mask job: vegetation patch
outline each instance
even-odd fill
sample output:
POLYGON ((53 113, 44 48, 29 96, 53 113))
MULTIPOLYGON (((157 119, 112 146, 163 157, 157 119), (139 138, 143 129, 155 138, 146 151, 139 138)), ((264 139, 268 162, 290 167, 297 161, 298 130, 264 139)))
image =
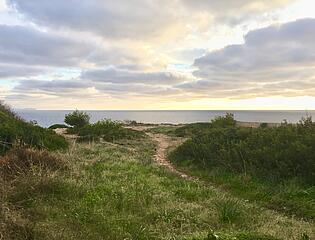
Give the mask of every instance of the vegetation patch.
POLYGON ((53 129, 52 130, 56 129, 69 128, 69 126, 64 124, 54 124, 50 126, 49 129, 53 129))
POLYGON ((42 169, 46 169, 55 170, 62 169, 66 167, 65 163, 59 158, 44 150, 40 151, 39 150, 31 149, 17 148, 19 149, 12 149, 4 156, 0 157, 0 174, 5 178, 13 178, 19 175, 29 172, 31 168, 38 167, 42 169))
POLYGON ((169 157, 173 162, 189 171, 193 170, 198 175, 227 187, 236 194, 254 200, 264 201, 266 206, 292 214, 308 218, 314 218, 315 206, 314 200, 315 158, 315 123, 309 118, 303 119, 296 125, 285 123, 276 128, 262 127, 256 129, 236 127, 230 115, 216 119, 210 123, 207 128, 201 127, 202 133, 196 131, 192 138, 170 153, 169 157))
POLYGON ((57 135, 54 131, 49 129, 45 129, 34 124, 25 122, 14 114, 9 108, 2 104, 0 104, 0 155, 2 155, 14 147, 31 147, 39 149, 53 150, 66 149, 68 146, 68 142, 61 136, 57 135))
POLYGON ((97 122, 94 124, 89 124, 78 130, 78 135, 84 140, 95 140, 102 139, 105 141, 112 142, 116 140, 127 139, 134 139, 143 137, 146 135, 142 132, 141 132, 123 127, 123 124, 119 122, 110 120, 109 119, 105 119, 97 122))

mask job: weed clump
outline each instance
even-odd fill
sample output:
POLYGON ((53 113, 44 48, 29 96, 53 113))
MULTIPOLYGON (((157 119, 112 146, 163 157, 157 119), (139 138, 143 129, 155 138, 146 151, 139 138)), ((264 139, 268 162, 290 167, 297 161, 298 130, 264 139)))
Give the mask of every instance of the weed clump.
POLYGON ((8 152, 5 156, 0 157, 0 173, 2 177, 10 179, 22 174, 26 174, 28 172, 34 167, 39 167, 45 170, 56 170, 65 168, 66 166, 65 162, 53 155, 47 151, 43 150, 39 151, 39 150, 23 148, 19 148, 17 149, 13 149, 8 152))
POLYGON ((226 223, 230 224, 238 222, 243 219, 242 218, 243 214, 244 214, 240 205, 239 201, 237 201, 233 199, 229 199, 223 200, 223 199, 219 201, 215 204, 217 210, 220 222, 226 224, 226 223))

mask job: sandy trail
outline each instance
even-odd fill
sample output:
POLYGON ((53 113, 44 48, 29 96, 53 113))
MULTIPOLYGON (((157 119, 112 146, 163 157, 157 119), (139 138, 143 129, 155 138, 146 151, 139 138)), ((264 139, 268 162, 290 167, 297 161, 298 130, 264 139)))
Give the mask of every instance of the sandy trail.
POLYGON ((184 142, 185 140, 184 138, 180 138, 170 137, 164 134, 148 132, 147 130, 158 127, 156 126, 135 126, 133 127, 129 127, 131 128, 138 131, 142 131, 146 133, 156 144, 156 152, 154 157, 155 161, 155 163, 159 165, 160 166, 166 167, 170 171, 176 174, 185 179, 196 181, 197 179, 186 174, 182 172, 175 168, 175 167, 167 158, 167 152, 169 148, 177 147, 178 146, 184 142))
POLYGON ((155 161, 158 165, 163 166, 170 170, 172 172, 182 177, 183 178, 190 180, 196 180, 196 179, 176 169, 172 163, 167 159, 167 150, 170 148, 175 147, 179 145, 184 142, 184 139, 179 138, 175 139, 163 134, 147 133, 148 136, 155 142, 156 142, 156 148, 155 161))

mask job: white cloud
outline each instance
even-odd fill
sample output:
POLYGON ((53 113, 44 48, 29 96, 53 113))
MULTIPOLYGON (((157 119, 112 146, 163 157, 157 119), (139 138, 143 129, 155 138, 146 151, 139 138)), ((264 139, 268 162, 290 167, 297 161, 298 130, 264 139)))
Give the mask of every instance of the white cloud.
POLYGON ((184 75, 168 72, 150 72, 132 71, 128 70, 118 69, 114 67, 112 67, 105 69, 99 69, 89 70, 84 72, 80 78, 93 81, 107 83, 105 82, 112 83, 121 83, 119 84, 127 83, 125 84, 141 83, 151 85, 169 85, 183 81, 187 79, 184 75))
POLYGON ((194 72, 195 77, 203 80, 195 82, 191 86, 191 91, 204 91, 209 88, 209 95, 215 96, 217 89, 219 97, 244 97, 269 96, 279 95, 283 96, 302 95, 315 95, 314 85, 313 82, 315 78, 315 69, 314 65, 315 61, 315 19, 303 19, 297 21, 252 31, 245 36, 245 43, 238 45, 230 45, 220 50, 211 52, 196 60, 194 65, 199 69, 194 72), (220 88, 213 87, 213 82, 220 86, 220 88))

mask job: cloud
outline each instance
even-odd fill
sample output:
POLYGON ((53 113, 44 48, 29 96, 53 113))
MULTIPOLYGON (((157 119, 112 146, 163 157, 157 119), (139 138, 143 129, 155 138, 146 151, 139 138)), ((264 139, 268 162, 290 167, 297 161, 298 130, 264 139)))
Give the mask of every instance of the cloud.
POLYGON ((45 80, 28 80, 24 81, 20 81, 19 83, 14 89, 15 92, 34 93, 42 92, 49 93, 57 94, 72 92, 78 90, 85 90, 85 89, 90 87, 90 85, 81 81, 73 80, 53 80, 49 81, 45 80))
POLYGON ((62 67, 78 65, 82 60, 90 54, 93 50, 90 46, 79 41, 59 36, 46 32, 39 31, 33 28, 20 26, 14 26, 0 25, 0 62, 5 63, 10 63, 28 65, 37 65, 62 66, 62 67))
POLYGON ((46 71, 49 71, 47 70, 49 69, 32 67, 15 65, 4 64, 0 64, 0 79, 15 78, 23 78, 37 75, 46 71))
POLYGON ((81 78, 84 79, 98 82, 109 83, 118 83, 122 84, 123 83, 127 84, 140 83, 151 85, 168 85, 183 81, 187 78, 183 75, 169 72, 149 72, 133 71, 121 69, 118 69, 114 67, 111 67, 106 69, 102 69, 90 70, 83 72, 81 78))
MULTIPOLYGON (((314 95, 312 91, 308 88, 301 92, 301 86, 313 86, 312 82, 315 76, 315 69, 314 65, 315 61, 315 19, 303 19, 297 21, 269 27, 252 31, 246 35, 244 44, 228 46, 220 50, 211 52, 200 58, 196 59, 194 64, 197 69, 193 75, 204 82, 210 82, 215 81, 225 85, 226 89, 243 90, 254 93, 249 95, 254 96, 259 95, 258 90, 265 95, 292 95, 290 91, 299 90, 299 94, 314 95), (300 82, 300 87, 297 83, 300 82), (279 91, 272 91, 276 89, 279 91)), ((195 82, 191 88, 200 89, 200 82, 195 82)), ((228 92, 224 97, 229 97, 228 92)), ((243 93, 238 95, 243 96, 243 93)))
POLYGON ((88 89, 93 89, 98 94, 109 95, 113 97, 128 96, 161 96, 174 99, 181 99, 188 95, 189 99, 208 98, 219 98, 238 99, 277 96, 291 97, 296 96, 315 96, 315 44, 315 19, 305 19, 297 21, 252 31, 245 36, 244 44, 228 46, 220 50, 210 52, 200 58, 196 59, 194 65, 197 70, 193 73, 195 77, 164 71, 149 72, 142 70, 134 65, 128 66, 124 69, 115 67, 99 68, 86 70, 76 79, 60 81, 21 81, 14 91, 25 92, 41 92, 54 95, 62 95, 72 91, 83 94, 88 89))
POLYGON ((58 0, 54 1, 48 0, 30 0, 26 1, 20 0, 7 0, 8 5, 16 9, 35 22, 39 24, 56 28, 69 28, 75 30, 93 32, 108 38, 123 38, 127 37, 138 38, 145 38, 149 33, 153 34, 166 28, 171 22, 176 20, 174 14, 173 8, 169 8, 175 1, 159 0, 161 1, 141 0, 126 0, 114 1, 92 0, 76 1, 78 0, 58 0))
POLYGON ((244 21, 247 21, 251 18, 257 17, 257 14, 261 14, 281 8, 286 6, 292 3, 297 1, 295 0, 275 0, 271 1, 259 0, 206 0, 181 0, 188 8, 203 12, 208 12, 215 18, 216 22, 224 22, 228 23, 232 25, 236 25, 244 21))
POLYGON ((125 64, 138 63, 139 57, 134 54, 124 46, 120 47, 102 44, 92 39, 86 39, 82 37, 82 40, 72 37, 66 35, 62 35, 47 31, 41 31, 33 27, 27 26, 18 26, 0 25, 0 78, 19 77, 28 77, 45 71, 49 71, 49 66, 53 72, 53 68, 82 67, 103 66, 109 64, 125 64))
POLYGON ((195 29, 204 27, 209 28, 213 23, 213 19, 235 24, 249 19, 249 17, 254 18, 258 15, 288 5, 296 0, 276 0, 272 1, 254 0, 163 0, 156 1, 148 0, 126 0, 114 1, 92 0, 53 0, 7 0, 8 5, 22 14, 35 23, 43 26, 58 29, 68 29, 83 32, 91 32, 108 39, 126 38, 140 40, 159 37, 162 35, 172 36, 188 30, 190 25, 195 29))
POLYGON ((58 95, 62 96, 69 93, 72 95, 75 93, 86 93, 87 89, 93 89, 101 94, 109 94, 114 97, 123 95, 140 95, 144 96, 161 95, 171 95, 182 91, 173 87, 174 84, 178 84, 183 81, 187 80, 188 78, 182 75, 166 72, 143 72, 118 69, 114 67, 111 67, 106 69, 100 69, 84 71, 78 78, 63 80, 23 80, 18 82, 17 86, 14 87, 13 92, 18 93, 41 93, 51 95, 58 95))

